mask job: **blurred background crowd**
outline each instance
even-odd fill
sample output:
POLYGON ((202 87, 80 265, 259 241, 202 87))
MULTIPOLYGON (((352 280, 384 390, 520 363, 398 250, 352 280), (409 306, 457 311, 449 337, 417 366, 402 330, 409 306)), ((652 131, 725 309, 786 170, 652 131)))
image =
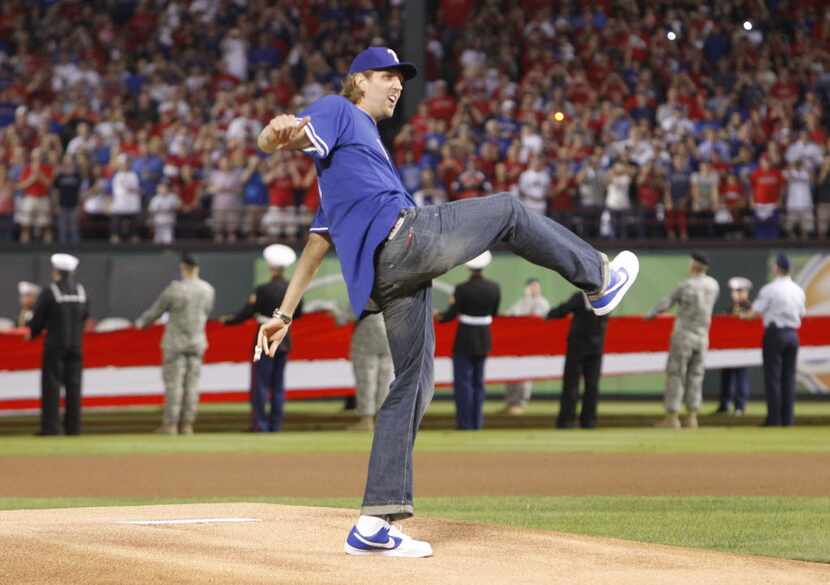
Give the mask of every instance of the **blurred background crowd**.
MULTIPOLYGON (((434 0, 427 3, 426 96, 408 120, 397 117, 389 141, 404 184, 420 205, 508 191, 588 238, 631 239, 779 238, 826 239, 830 222, 830 147, 827 112, 830 101, 830 7, 820 0, 724 0, 719 2, 434 0)), ((0 5, 0 240, 77 242, 81 239, 169 243, 178 238, 291 242, 303 235, 319 200, 312 160, 294 152, 262 157, 256 150, 256 135, 275 113, 296 111, 324 94, 338 91, 351 58, 370 43, 401 49, 406 7, 402 0, 281 0, 4 0, 0 5)))

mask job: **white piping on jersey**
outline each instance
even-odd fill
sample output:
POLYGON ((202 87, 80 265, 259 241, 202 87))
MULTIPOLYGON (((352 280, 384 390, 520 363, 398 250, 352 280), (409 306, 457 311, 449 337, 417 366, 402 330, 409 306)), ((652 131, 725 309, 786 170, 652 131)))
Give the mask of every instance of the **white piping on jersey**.
POLYGON ((50 287, 57 303, 63 303, 73 302, 78 303, 85 303, 86 299, 85 290, 81 284, 77 284, 77 294, 63 294, 54 282, 50 287))
POLYGON ((329 147, 324 140, 320 138, 313 126, 313 125, 310 121, 304 128, 307 137, 308 137, 318 154, 323 158, 327 157, 330 151, 329 147))
POLYGON ((379 137, 375 139, 377 140, 377 142, 380 147, 382 152, 384 155, 386 159, 390 164, 391 166, 391 160, 382 142, 379 137))
POLYGON ((466 325, 480 326, 484 326, 491 325, 493 321, 492 316, 473 316, 464 314, 460 314, 458 318, 459 322, 466 325))
MULTIPOLYGON (((318 192, 320 202, 320 206, 322 209, 322 204, 323 196, 320 183, 318 178, 317 184, 318 192)), ((308 228, 312 231, 328 231, 328 227, 318 226, 319 227, 308 228)))

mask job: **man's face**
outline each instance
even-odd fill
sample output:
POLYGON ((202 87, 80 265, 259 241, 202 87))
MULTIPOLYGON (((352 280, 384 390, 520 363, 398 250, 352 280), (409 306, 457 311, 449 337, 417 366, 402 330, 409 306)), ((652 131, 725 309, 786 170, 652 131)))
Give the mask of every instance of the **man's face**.
POLYGON ((541 286, 539 282, 534 281, 529 283, 528 284, 526 289, 529 296, 535 298, 541 296, 541 286))
POLYGON ((364 76, 364 80, 360 84, 360 88, 365 92, 360 104, 376 121, 392 117, 403 89, 403 74, 398 71, 390 70, 387 71, 374 71, 369 75, 364 76))
POLYGON ((20 305, 22 309, 26 310, 30 309, 34 306, 36 299, 36 294, 32 293, 27 293, 20 295, 20 305))
POLYGON ((745 289, 731 289, 731 296, 733 303, 739 303, 744 302, 748 300, 748 291, 745 289))

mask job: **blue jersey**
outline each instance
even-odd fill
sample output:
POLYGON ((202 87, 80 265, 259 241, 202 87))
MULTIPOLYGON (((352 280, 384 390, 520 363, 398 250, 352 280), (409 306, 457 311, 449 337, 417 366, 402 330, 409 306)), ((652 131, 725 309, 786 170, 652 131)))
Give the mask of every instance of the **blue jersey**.
POLYGON ((354 313, 360 315, 368 302, 374 283, 374 253, 379 244, 385 240, 403 209, 415 207, 415 203, 402 184, 399 176, 381 141, 375 119, 342 96, 330 95, 318 100, 297 116, 311 118, 305 131, 313 146, 305 151, 314 158, 318 177, 321 205, 311 225, 311 231, 328 232, 334 243, 354 313))

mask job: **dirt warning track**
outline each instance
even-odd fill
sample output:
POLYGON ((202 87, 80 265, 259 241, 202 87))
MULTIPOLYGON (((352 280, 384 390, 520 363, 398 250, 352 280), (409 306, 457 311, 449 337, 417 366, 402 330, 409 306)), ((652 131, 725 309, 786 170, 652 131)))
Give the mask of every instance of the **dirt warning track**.
MULTIPOLYGON (((679 496, 712 495, 826 496, 830 478, 830 454, 666 454, 422 453, 415 456, 416 494, 422 496, 503 495, 675 495, 679 496)), ((368 454, 178 454, 80 457, 0 457, 0 497, 170 497, 249 496, 356 497, 362 494, 368 459, 368 454)))

